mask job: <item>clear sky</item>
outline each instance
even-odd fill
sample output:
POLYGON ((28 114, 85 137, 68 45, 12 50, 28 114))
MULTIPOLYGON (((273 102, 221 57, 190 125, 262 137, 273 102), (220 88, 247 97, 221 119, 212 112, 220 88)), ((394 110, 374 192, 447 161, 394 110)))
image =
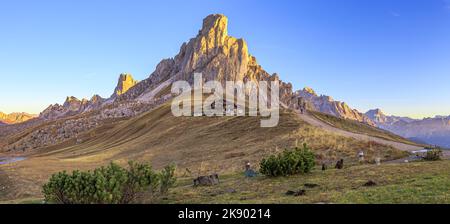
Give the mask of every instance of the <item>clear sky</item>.
POLYGON ((212 13, 223 13, 229 17, 229 35, 246 38, 251 52, 269 73, 277 72, 283 80, 292 82, 296 89, 310 86, 320 93, 332 96, 363 112, 373 108, 381 108, 389 114, 419 117, 450 114, 450 0, 306 0, 302 1, 220 0, 168 0, 162 1, 134 0, 22 0, 8 1, 0 1, 0 111, 6 112, 21 111, 37 113, 54 103, 62 103, 67 95, 90 98, 94 93, 108 98, 112 93, 120 73, 129 71, 139 80, 147 78, 161 59, 176 56, 182 43, 195 36, 200 28, 203 18, 212 13))

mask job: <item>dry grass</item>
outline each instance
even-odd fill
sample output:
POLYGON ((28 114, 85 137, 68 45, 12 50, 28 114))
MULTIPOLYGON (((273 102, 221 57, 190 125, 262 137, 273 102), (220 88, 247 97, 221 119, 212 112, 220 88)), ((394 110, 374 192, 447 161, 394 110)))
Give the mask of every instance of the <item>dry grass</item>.
POLYGON ((405 153, 383 145, 359 141, 333 134, 312 126, 300 119, 295 112, 285 110, 281 112, 280 124, 274 128, 260 128, 260 117, 225 117, 217 118, 173 117, 170 108, 170 104, 166 104, 150 112, 129 120, 112 122, 80 136, 84 141, 81 145, 71 141, 34 152, 28 159, 19 163, 0 166, 4 176, 0 176, 0 183, 5 176, 10 180, 8 184, 13 186, 7 193, 3 193, 3 198, 10 199, 40 197, 42 184, 46 182, 51 174, 64 170, 91 169, 114 161, 124 165, 130 160, 149 162, 157 169, 174 162, 178 167, 179 175, 186 174, 188 169, 194 176, 212 172, 227 173, 235 173, 241 170, 245 161, 249 161, 253 164, 258 164, 261 158, 270 154, 305 143, 311 146, 318 155, 318 160, 331 162, 344 157, 348 162, 355 161, 356 154, 360 149, 365 149, 369 159, 379 156, 387 160, 403 157, 405 153))
POLYGON ((406 164, 394 164, 378 166, 368 165, 350 167, 343 170, 330 170, 323 172, 317 169, 308 175, 276 178, 270 178, 260 177, 252 179, 248 179, 239 174, 224 176, 220 185, 212 187, 193 188, 189 179, 180 180, 177 188, 173 189, 167 200, 161 203, 188 203, 223 204, 235 203, 258 204, 262 203, 303 204, 322 203, 355 204, 377 204, 381 203, 394 204, 415 203, 413 204, 435 203, 450 204, 450 177, 448 173, 450 166, 450 161, 441 161, 439 162, 422 162, 406 164), (296 191, 302 189, 306 190, 306 195, 297 197, 285 195, 288 190, 296 191), (375 182, 377 186, 369 187, 363 186, 369 181, 375 182), (305 184, 314 184, 318 187, 312 188, 305 187, 305 184))

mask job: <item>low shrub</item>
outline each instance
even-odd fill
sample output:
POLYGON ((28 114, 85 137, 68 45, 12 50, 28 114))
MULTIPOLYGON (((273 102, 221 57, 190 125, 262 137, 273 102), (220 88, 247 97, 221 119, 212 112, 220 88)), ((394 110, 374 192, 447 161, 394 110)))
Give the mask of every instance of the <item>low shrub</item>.
POLYGON ((437 161, 441 159, 442 154, 442 150, 440 149, 431 149, 433 150, 429 150, 424 157, 424 160, 427 161, 437 161))
POLYGON ((127 170, 121 167, 116 164, 112 163, 108 166, 85 172, 79 171, 73 171, 71 175, 64 171, 53 175, 50 179, 48 183, 43 186, 43 192, 46 203, 69 204, 124 204, 137 203, 146 198, 152 198, 157 192, 158 187, 162 186, 161 179, 169 180, 170 184, 165 183, 164 191, 167 192, 168 188, 172 186, 175 180, 174 176, 175 166, 166 167, 164 172, 156 173, 150 165, 130 162, 127 170))
POLYGON ((160 193, 163 195, 167 194, 169 189, 174 186, 175 182, 176 184, 175 172, 176 168, 175 165, 169 165, 162 170, 160 174, 160 193))
POLYGON ((303 148, 296 148, 291 150, 287 150, 277 155, 272 155, 262 160, 260 166, 260 172, 265 175, 271 177, 286 176, 298 174, 303 174, 308 173, 314 168, 315 164, 315 155, 308 146, 304 143, 303 148))

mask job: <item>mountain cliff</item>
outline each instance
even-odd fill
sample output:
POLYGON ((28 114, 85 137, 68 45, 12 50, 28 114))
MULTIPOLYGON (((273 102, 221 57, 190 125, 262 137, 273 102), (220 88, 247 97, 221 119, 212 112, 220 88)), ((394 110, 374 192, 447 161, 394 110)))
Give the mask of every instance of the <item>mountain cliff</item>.
MULTIPOLYGON (((129 91, 118 98, 119 100, 124 101, 134 100, 140 97, 142 99, 149 95, 152 90, 163 84, 169 84, 174 81, 183 80, 193 83, 193 79, 194 73, 202 73, 205 82, 215 80, 224 83, 227 81, 260 81, 264 80, 268 81, 279 80, 278 75, 274 74, 270 75, 258 64, 256 58, 249 53, 247 44, 245 40, 232 37, 228 35, 228 18, 223 15, 217 14, 213 14, 204 19, 202 27, 197 36, 182 45, 179 52, 174 58, 164 59, 157 65, 156 70, 152 73, 148 79, 142 81, 129 89, 129 91)), ((280 82, 280 89, 285 92, 292 92, 292 84, 280 82)))
POLYGON ((131 74, 124 73, 120 75, 117 86, 114 91, 113 95, 110 97, 114 98, 124 94, 125 93, 131 88, 137 84, 139 82, 135 80, 134 80, 131 74))

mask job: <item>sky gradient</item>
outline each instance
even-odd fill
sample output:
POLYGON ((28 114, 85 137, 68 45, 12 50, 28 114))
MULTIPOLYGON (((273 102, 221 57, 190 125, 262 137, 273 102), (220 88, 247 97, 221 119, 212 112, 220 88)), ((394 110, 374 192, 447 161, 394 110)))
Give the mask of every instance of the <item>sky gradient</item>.
POLYGON ((269 73, 278 73, 283 80, 291 82, 297 90, 308 85, 321 94, 329 95, 363 112, 375 108, 380 108, 389 114, 418 118, 450 114, 450 0, 345 0, 341 1, 327 0, 284 1, 230 0, 157 1, 109 0, 29 0, 5 1, 0 2, 0 80, 2 92, 0 96, 0 111, 38 113, 52 103, 62 103, 67 95, 89 98, 96 93, 108 98, 112 93, 120 73, 129 72, 138 80, 147 79, 161 59, 176 56, 182 43, 196 35, 201 26, 203 18, 212 13, 222 13, 229 17, 229 34, 236 37, 243 37, 248 43, 250 52, 269 73))

